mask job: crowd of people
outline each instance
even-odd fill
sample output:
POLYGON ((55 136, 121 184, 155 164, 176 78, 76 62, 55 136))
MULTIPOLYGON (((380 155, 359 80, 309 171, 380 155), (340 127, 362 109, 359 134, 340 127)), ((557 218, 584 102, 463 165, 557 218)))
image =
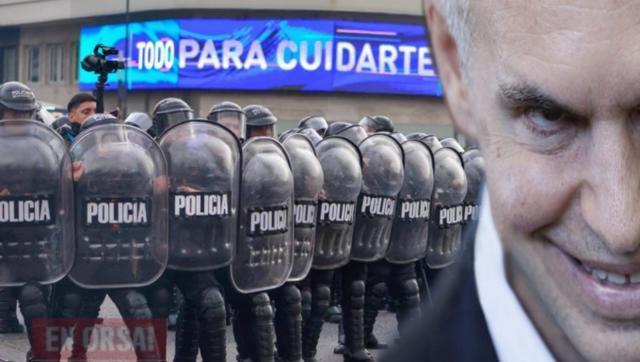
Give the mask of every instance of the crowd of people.
MULTIPOLYGON (((453 263, 463 246, 463 234, 472 233, 477 217, 484 162, 477 149, 465 149, 454 139, 419 133, 405 135, 395 131, 392 120, 384 116, 366 116, 357 123, 329 122, 319 115, 303 118, 296 128, 277 134, 277 118, 265 105, 240 106, 229 101, 214 105, 205 118, 196 117, 190 105, 177 97, 160 100, 149 115, 139 112, 124 116, 96 113, 97 98, 82 92, 69 101, 67 115, 46 126, 36 118, 38 107, 34 93, 20 82, 7 82, 0 86, 0 144, 17 135, 26 139, 38 133, 53 150, 56 143, 65 144, 52 185, 43 186, 34 181, 18 192, 6 177, 0 177, 0 196, 19 200, 23 196, 69 189, 72 196, 58 195, 52 211, 60 219, 76 214, 70 222, 58 220, 20 225, 0 222, 0 333, 22 333, 16 314, 17 301, 33 346, 35 320, 78 320, 76 326, 95 323, 107 294, 113 300, 125 322, 151 320, 173 321, 177 310, 175 361, 195 361, 199 353, 204 361, 226 361, 226 323, 232 323, 239 361, 314 361, 319 337, 326 319, 341 322, 337 351, 350 361, 372 361, 368 349, 384 347, 372 333, 378 311, 386 307, 396 312, 401 336, 408 321, 416 320, 440 271, 453 263), (25 264, 7 245, 26 238, 31 242, 47 239, 57 251, 40 262, 51 264, 45 268, 32 258, 25 264), (129 256, 108 254, 126 244, 129 256), (28 267, 36 265, 30 273, 15 270, 28 267)), ((70 360, 87 360, 86 337, 74 332, 70 360)), ((138 360, 166 360, 162 352, 135 349, 138 360)), ((26 360, 45 360, 34 347, 26 360)), ((39 179, 38 168, 17 174, 39 179)), ((19 169, 20 164, 11 164, 2 174, 19 169)), ((23 160, 24 168, 35 165, 23 160)))

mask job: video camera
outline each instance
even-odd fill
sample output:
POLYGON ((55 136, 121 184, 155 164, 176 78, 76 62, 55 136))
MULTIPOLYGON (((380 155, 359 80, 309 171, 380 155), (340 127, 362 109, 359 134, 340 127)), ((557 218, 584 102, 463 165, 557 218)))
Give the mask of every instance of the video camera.
POLYGON ((101 44, 97 44, 92 53, 84 58, 81 63, 82 68, 86 71, 98 74, 98 82, 96 83, 97 113, 104 113, 104 91, 105 85, 108 79, 108 74, 117 72, 120 69, 125 69, 125 62, 117 60, 107 60, 107 56, 118 54, 118 49, 101 44))
POLYGON ((118 54, 118 49, 101 44, 97 44, 94 49, 92 54, 85 57, 81 63, 82 67, 85 71, 93 72, 100 75, 114 73, 119 69, 124 69, 125 65, 124 61, 112 60, 106 60, 107 56, 118 54))

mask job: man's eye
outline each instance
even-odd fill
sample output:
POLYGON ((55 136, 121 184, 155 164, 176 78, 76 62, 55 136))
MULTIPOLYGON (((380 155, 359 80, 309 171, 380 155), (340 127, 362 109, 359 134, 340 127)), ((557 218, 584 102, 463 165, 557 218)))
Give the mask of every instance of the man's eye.
POLYGON ((566 121, 571 117, 567 113, 561 110, 555 109, 531 108, 532 109, 525 110, 523 115, 524 117, 525 125, 533 132, 538 135, 545 136, 550 136, 561 130, 566 125, 566 121))

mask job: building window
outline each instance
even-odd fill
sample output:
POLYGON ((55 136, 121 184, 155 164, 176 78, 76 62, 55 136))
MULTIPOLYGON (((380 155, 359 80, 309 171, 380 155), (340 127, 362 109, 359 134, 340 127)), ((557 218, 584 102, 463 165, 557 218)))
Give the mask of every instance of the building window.
POLYGON ((10 81, 14 81, 18 80, 17 63, 17 51, 15 47, 5 47, 0 49, 0 83, 10 81))
POLYGON ((27 68, 27 81, 29 82, 36 83, 40 81, 40 47, 28 47, 27 50, 27 57, 28 61, 27 68))
POLYGON ((60 83, 64 81, 65 77, 64 71, 65 67, 64 56, 64 44, 54 44, 48 46, 49 54, 49 83, 60 83))
POLYGON ((79 68, 78 70, 79 65, 78 56, 78 44, 77 42, 73 42, 72 44, 71 42, 70 53, 70 71, 72 83, 76 83, 78 80, 79 68))

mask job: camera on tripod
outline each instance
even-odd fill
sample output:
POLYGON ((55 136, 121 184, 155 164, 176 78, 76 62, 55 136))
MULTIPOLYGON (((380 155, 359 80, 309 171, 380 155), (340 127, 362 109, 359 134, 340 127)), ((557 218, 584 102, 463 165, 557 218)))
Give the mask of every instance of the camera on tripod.
POLYGON ((98 80, 96 84, 96 90, 95 94, 97 101, 97 105, 96 109, 97 113, 104 113, 104 89, 110 73, 116 73, 118 69, 125 69, 125 62, 116 60, 108 60, 107 56, 118 54, 118 49, 101 44, 97 44, 94 48, 93 53, 87 56, 82 60, 81 65, 85 71, 92 72, 98 75, 98 80))
POLYGON ((114 73, 119 69, 124 69, 126 64, 122 61, 114 60, 106 60, 107 56, 118 54, 118 49, 101 44, 97 44, 94 49, 93 53, 85 57, 81 63, 82 67, 85 71, 93 72, 100 75, 105 75, 110 73, 114 73))

